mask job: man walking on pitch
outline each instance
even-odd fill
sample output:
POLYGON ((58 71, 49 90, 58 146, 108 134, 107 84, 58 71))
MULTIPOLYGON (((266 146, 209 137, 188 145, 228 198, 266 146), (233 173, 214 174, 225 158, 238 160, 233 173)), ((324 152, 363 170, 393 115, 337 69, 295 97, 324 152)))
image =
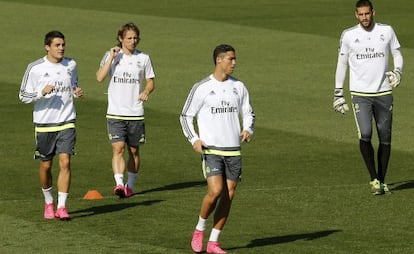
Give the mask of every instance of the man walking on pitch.
POLYGON ((180 121, 184 135, 192 145, 195 152, 202 154, 202 164, 203 172, 207 182, 207 192, 202 201, 198 222, 192 237, 191 246, 194 252, 201 252, 203 248, 203 239, 208 217, 214 211, 214 220, 207 246, 207 253, 226 253, 219 245, 218 238, 227 220, 237 184, 240 180, 242 168, 240 145, 244 141, 249 142, 253 133, 254 121, 255 116, 249 101, 249 94, 243 83, 231 76, 234 70, 236 63, 235 49, 229 45, 219 45, 214 49, 213 56, 215 68, 212 74, 194 85, 187 98, 180 116, 180 121), (193 121, 197 117, 198 134, 197 134, 193 121), (243 121, 241 130, 239 116, 241 116, 243 121))
POLYGON ((343 94, 343 86, 348 65, 350 69, 349 80, 349 87, 352 98, 352 105, 355 116, 358 131, 360 151, 369 173, 371 190, 374 195, 378 195, 390 192, 385 180, 391 149, 392 120, 393 112, 393 98, 392 91, 400 84, 403 66, 403 59, 400 49, 400 45, 392 26, 374 22, 375 11, 372 4, 369 0, 358 0, 356 5, 355 15, 360 24, 343 31, 341 37, 335 79, 335 85, 333 106, 335 111, 345 114, 349 109, 343 94), (374 150, 371 142, 372 134, 372 120, 374 118, 379 139, 379 145, 377 153, 377 169, 375 161, 374 150), (394 68, 390 70, 388 66, 390 52, 392 56, 394 68))
POLYGON ((39 177, 45 201, 44 218, 49 219, 58 218, 62 220, 66 220, 71 219, 66 208, 66 202, 71 182, 70 160, 74 152, 76 137, 75 123, 76 115, 73 98, 83 96, 83 90, 78 86, 77 65, 73 59, 64 57, 65 45, 65 39, 63 34, 58 31, 51 31, 45 35, 44 45, 47 53, 44 57, 37 60, 29 64, 23 78, 19 94, 19 99, 25 103, 34 103, 33 120, 35 127, 36 149, 35 158, 40 160, 39 177), (52 169, 53 157, 58 154, 60 170, 57 180, 58 194, 57 210, 54 213, 54 199, 52 189, 52 169))
POLYGON ((122 198, 132 196, 135 182, 140 166, 139 148, 145 141, 144 102, 148 101, 150 95, 154 89, 155 85, 155 76, 150 57, 146 54, 136 49, 140 39, 140 32, 137 26, 132 23, 127 23, 118 30, 117 37, 118 45, 112 48, 104 54, 96 74, 97 81, 101 82, 109 75, 110 79, 108 89, 108 95, 107 122, 108 134, 112 147, 112 165, 115 181, 114 194, 122 198), (128 169, 128 176, 127 183, 124 185, 124 175, 126 166, 128 169), (124 155, 125 150, 127 150, 129 157, 127 162, 125 162, 124 155))

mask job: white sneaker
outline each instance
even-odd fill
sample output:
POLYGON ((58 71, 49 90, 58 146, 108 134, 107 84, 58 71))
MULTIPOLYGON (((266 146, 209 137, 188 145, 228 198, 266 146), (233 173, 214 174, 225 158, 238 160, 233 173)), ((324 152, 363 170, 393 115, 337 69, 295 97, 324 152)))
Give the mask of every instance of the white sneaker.
POLYGON ((391 194, 392 193, 389 188, 387 184, 383 183, 381 183, 381 188, 384 194, 391 194))
POLYGON ((381 184, 378 179, 373 179, 375 180, 370 181, 371 191, 372 194, 375 195, 380 195, 384 194, 384 192, 381 187, 381 184))

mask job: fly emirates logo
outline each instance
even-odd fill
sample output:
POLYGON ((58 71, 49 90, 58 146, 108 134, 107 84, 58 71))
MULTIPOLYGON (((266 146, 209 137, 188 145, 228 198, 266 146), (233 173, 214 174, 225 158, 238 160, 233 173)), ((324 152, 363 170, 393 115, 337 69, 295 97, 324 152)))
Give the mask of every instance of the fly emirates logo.
POLYGON ((356 54, 356 58, 357 60, 361 60, 377 58, 383 58, 385 57, 385 53, 383 52, 377 52, 376 53, 375 48, 366 48, 364 53, 358 53, 356 54))
POLYGON ((125 72, 123 72, 122 77, 116 76, 114 74, 113 79, 113 83, 116 84, 138 84, 140 83, 138 78, 134 78, 131 73, 125 72))
POLYGON ((238 108, 234 106, 231 106, 231 103, 228 101, 224 101, 224 100, 219 104, 221 104, 220 107, 211 107, 211 114, 218 114, 231 113, 238 112, 238 108))

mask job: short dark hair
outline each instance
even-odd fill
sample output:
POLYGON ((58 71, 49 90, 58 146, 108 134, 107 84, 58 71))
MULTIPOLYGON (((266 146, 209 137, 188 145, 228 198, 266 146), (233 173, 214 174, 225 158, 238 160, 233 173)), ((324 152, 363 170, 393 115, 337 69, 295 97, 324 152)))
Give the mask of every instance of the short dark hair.
POLYGON ((371 10, 373 10, 373 5, 371 1, 369 0, 358 0, 356 3, 356 8, 365 7, 370 7, 371 10))
POLYGON ((44 40, 44 45, 48 45, 49 47, 51 44, 53 39, 56 38, 60 38, 64 40, 65 38, 64 34, 62 32, 55 30, 53 31, 51 31, 46 34, 44 40))
POLYGON ((230 51, 236 52, 235 51, 234 47, 231 46, 226 44, 221 44, 217 46, 216 47, 213 52, 213 59, 215 66, 216 64, 216 58, 221 54, 226 53, 230 51))

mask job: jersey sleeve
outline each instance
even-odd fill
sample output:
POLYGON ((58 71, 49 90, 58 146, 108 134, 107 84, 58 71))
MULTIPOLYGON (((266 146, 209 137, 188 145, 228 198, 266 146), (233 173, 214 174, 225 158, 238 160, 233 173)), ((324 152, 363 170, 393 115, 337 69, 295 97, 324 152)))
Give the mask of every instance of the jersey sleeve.
POLYGON ((345 81, 348 64, 349 48, 347 43, 346 40, 345 32, 343 32, 341 36, 340 41, 338 52, 337 67, 336 66, 335 79, 335 88, 338 88, 342 89, 345 81))
POLYGON ((150 79, 155 78, 155 74, 151 59, 148 55, 148 57, 145 65, 145 79, 150 79))
POLYGON ((202 102, 199 95, 198 86, 194 86, 190 92, 183 107, 183 109, 180 115, 180 122, 184 135, 191 144, 193 144, 200 138, 195 130, 194 122, 194 118, 200 110, 202 102))
POLYGON ((255 115, 252 107, 250 103, 249 94, 247 88, 243 86, 242 101, 242 118, 243 130, 247 131, 252 135, 254 131, 255 117, 255 115))
POLYGON ((71 69, 71 84, 73 88, 79 87, 78 86, 78 75, 77 64, 73 59, 72 62, 73 67, 71 69))
POLYGON ((390 29, 391 38, 390 43, 390 48, 393 49, 399 49, 401 46, 399 42, 395 32, 393 28, 391 26, 390 29))
POLYGON ((30 103, 34 102, 38 100, 42 97, 41 89, 44 87, 36 86, 37 79, 31 69, 30 64, 27 68, 23 77, 19 93, 19 99, 24 103, 30 103))
POLYGON ((107 61, 110 53, 108 50, 107 53, 106 51, 100 62, 100 67, 103 67, 107 61))
POLYGON ((395 32, 391 26, 391 31, 390 50, 393 57, 394 69, 399 69, 402 73, 403 67, 403 58, 400 49, 401 46, 395 33, 395 32))

